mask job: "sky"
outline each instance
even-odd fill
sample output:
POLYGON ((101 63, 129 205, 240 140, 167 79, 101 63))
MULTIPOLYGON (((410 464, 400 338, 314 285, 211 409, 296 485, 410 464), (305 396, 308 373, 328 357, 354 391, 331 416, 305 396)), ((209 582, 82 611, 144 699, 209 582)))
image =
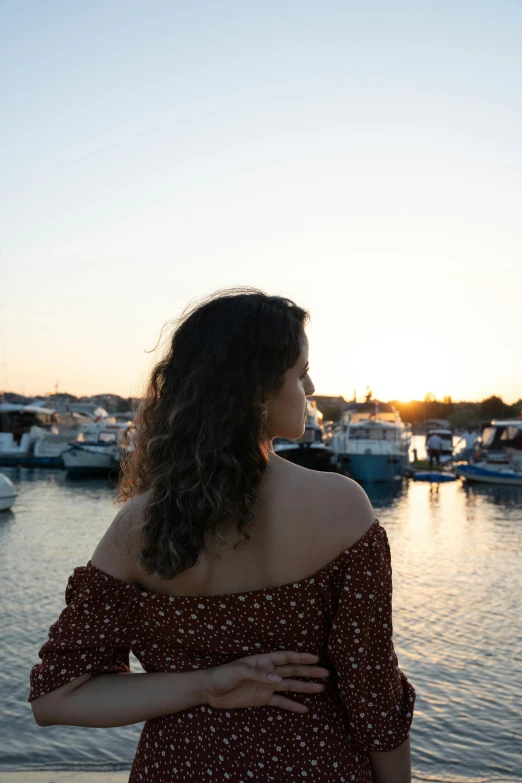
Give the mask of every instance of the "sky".
POLYGON ((125 396, 139 395, 158 354, 152 352, 164 324, 174 322, 187 304, 217 289, 244 284, 289 297, 310 312, 310 372, 318 394, 362 396, 368 384, 380 399, 422 399, 428 393, 473 401, 497 393, 510 403, 522 397, 522 241, 522 3, 518 0, 377 0, 236 2, 100 0, 0 0, 1 149, 0 153, 0 390, 36 395, 57 389, 75 394, 115 393, 125 396))

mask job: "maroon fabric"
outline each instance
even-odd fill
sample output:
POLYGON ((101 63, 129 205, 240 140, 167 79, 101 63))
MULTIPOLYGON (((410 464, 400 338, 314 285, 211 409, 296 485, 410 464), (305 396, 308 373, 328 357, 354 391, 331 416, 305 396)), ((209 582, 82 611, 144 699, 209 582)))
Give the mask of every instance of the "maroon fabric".
POLYGON ((334 671, 322 693, 310 695, 287 694, 309 706, 308 714, 295 714, 274 707, 222 710, 201 706, 145 722, 130 776, 130 783, 170 783, 174 781, 229 781, 233 783, 288 783, 304 779, 317 783, 372 782, 368 751, 392 751, 408 738, 416 693, 398 667, 392 641, 392 590, 390 553, 386 532, 377 521, 359 541, 313 575, 295 583, 242 593, 200 597, 172 596, 144 592, 100 571, 90 563, 76 568, 67 585, 66 607, 50 630, 48 640, 39 651, 42 663, 32 668, 30 701, 82 675, 128 671, 130 649, 146 671, 178 672, 215 666, 244 656, 281 649, 310 652, 320 656, 320 663, 334 671))

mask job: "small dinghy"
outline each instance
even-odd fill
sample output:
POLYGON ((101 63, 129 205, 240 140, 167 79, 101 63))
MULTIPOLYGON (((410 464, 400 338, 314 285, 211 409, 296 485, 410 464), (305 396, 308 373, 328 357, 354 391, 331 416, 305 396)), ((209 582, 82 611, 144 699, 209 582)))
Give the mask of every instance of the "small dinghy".
POLYGON ((427 471, 412 471, 411 477, 416 481, 424 481, 441 483, 446 482, 450 482, 456 480, 457 476, 452 473, 447 472, 427 471))
POLYGON ((5 475, 0 473, 0 511, 2 511, 10 509, 16 498, 16 493, 13 484, 5 475))
POLYGON ((476 464, 459 464, 454 467, 455 472, 461 477, 471 482, 511 485, 512 486, 522 486, 522 471, 517 470, 509 465, 499 464, 484 461, 476 464))

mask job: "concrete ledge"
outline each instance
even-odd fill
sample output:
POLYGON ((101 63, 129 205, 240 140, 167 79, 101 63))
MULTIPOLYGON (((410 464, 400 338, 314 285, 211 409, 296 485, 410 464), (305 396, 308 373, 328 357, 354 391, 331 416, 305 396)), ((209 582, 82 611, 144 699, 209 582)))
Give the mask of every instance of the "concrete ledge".
MULTIPOLYGON (((128 779, 130 774, 130 769, 129 772, 77 772, 73 771, 67 772, 38 771, 24 772, 0 772, 0 783, 128 783, 128 779)), ((420 779, 412 776, 412 783, 426 783, 425 779, 420 779)))
POLYGON ((0 772, 0 783, 128 783, 130 773, 130 769, 128 772, 86 772, 74 771, 64 772, 42 771, 10 772, 0 772))

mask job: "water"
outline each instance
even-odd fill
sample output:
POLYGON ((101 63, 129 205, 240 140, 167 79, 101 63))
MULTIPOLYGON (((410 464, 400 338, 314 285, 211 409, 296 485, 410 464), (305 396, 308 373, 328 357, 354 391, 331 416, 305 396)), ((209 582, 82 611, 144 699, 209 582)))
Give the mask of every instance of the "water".
MULTIPOLYGON (((419 693, 412 733, 414 780, 456 783, 522 781, 522 616, 522 488, 465 486, 460 481, 440 486, 408 482, 393 487, 377 486, 368 490, 381 523, 386 527, 391 544, 394 573, 394 637, 400 664, 419 693)), ((115 488, 105 481, 73 482, 60 471, 3 470, 15 483, 19 496, 12 512, 0 514, 0 563, 2 632, 0 639, 2 710, 0 721, 0 770, 42 768, 84 770, 130 768, 141 726, 104 729, 36 726, 27 700, 29 672, 49 627, 63 607, 65 586, 74 566, 86 563, 117 509, 115 488)), ((132 670, 140 671, 136 660, 132 670)))

